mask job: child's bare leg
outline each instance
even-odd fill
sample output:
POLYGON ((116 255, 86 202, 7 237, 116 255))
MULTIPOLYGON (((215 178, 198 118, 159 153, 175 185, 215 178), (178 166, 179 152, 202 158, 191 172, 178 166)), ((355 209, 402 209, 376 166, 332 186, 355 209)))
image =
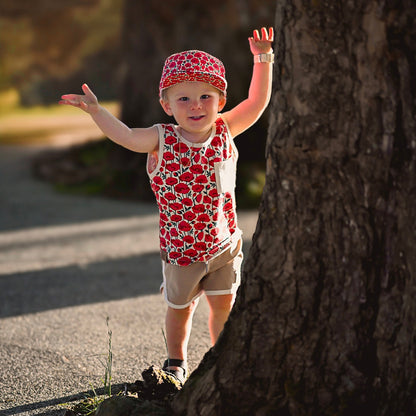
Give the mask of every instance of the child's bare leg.
POLYGON ((228 294, 226 295, 213 295, 207 296, 207 298, 210 310, 209 319, 209 327, 211 338, 212 345, 215 344, 222 330, 232 308, 234 301, 234 294, 228 294))
MULTIPOLYGON (((192 320, 196 305, 194 301, 191 305, 183 309, 175 309, 168 306, 165 323, 166 325, 166 334, 168 353, 168 358, 173 359, 177 359, 185 361, 187 360, 187 350, 192 324, 192 320)), ((168 369, 174 370, 179 368, 173 366, 169 366, 168 369)))

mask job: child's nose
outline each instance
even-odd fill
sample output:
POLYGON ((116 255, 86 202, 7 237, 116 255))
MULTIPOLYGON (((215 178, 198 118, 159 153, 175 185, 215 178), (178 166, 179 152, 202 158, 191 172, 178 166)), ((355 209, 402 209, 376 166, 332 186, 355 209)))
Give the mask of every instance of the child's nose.
POLYGON ((201 100, 199 99, 195 99, 191 101, 191 109, 197 109, 201 107, 201 100))

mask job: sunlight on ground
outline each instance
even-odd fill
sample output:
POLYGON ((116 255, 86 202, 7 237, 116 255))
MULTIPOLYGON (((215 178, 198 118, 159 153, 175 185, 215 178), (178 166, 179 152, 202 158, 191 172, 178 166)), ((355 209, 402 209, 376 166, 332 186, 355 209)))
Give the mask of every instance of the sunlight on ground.
POLYGON ((70 225, 43 227, 4 232, 0 232, 0 275, 42 270, 73 265, 85 265, 106 259, 119 259, 158 251, 158 218, 156 214, 125 218, 94 221, 70 225))
MULTIPOLYGON (((89 115, 78 109, 71 107, 59 105, 58 104, 44 107, 39 106, 28 108, 23 108, 18 105, 16 94, 11 90, 0 94, 0 144, 16 145, 35 144, 52 144, 58 146, 64 146, 102 138, 103 134, 92 121, 89 115)), ((102 103, 113 114, 118 116, 120 105, 116 102, 102 103)))

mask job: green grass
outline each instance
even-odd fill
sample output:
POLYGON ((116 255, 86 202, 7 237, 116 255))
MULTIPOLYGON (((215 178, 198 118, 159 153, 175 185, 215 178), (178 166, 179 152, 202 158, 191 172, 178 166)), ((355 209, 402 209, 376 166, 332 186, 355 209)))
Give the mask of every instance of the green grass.
MULTIPOLYGON (((104 389, 104 395, 99 395, 94 387, 90 384, 92 394, 75 404, 71 409, 77 414, 86 415, 86 416, 95 414, 96 411, 100 403, 101 403, 106 399, 112 397, 112 366, 113 362, 112 339, 112 331, 109 325, 109 317, 107 316, 106 320, 108 340, 108 347, 106 361, 100 361, 105 370, 104 378, 101 379, 104 389)), ((60 405, 67 408, 71 407, 68 403, 63 403, 60 405)))
MULTIPOLYGON (((43 106, 23 107, 19 105, 19 100, 18 93, 14 90, 0 92, 0 144, 16 145, 49 143, 55 140, 54 138, 64 135, 71 137, 72 133, 79 141, 79 138, 85 136, 86 138, 100 134, 98 130, 88 115, 79 109, 73 107, 58 104, 59 96, 55 105, 43 106)), ((115 102, 106 102, 102 104, 113 114, 118 114, 118 104, 115 102)))
MULTIPOLYGON (((0 92, 0 118, 6 116, 15 115, 19 115, 23 116, 27 115, 31 116, 36 115, 48 115, 48 116, 56 114, 60 115, 65 114, 74 114, 74 109, 67 106, 64 106, 57 104, 46 106, 38 106, 24 107, 19 104, 19 96, 17 91, 13 89, 10 89, 5 91, 0 92)), ((59 98, 57 97, 57 103, 59 98)))

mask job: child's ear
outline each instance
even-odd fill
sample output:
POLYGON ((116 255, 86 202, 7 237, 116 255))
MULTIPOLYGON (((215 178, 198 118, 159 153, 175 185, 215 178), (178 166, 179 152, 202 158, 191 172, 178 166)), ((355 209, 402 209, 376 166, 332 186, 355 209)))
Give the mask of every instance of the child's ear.
POLYGON ((166 102, 164 99, 160 99, 160 103, 162 107, 167 115, 172 116, 173 114, 169 103, 166 99, 166 102))
POLYGON ((218 110, 219 112, 223 110, 222 109, 225 107, 226 101, 226 97, 223 95, 221 95, 219 101, 219 106, 218 110))

